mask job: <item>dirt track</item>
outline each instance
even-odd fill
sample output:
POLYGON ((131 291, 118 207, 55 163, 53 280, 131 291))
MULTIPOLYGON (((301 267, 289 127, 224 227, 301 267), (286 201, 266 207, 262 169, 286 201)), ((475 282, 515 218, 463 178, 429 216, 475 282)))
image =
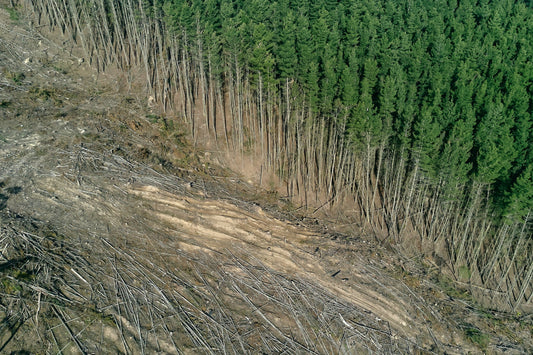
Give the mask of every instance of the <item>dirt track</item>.
MULTIPOLYGON (((61 47, 20 23, 16 27, 6 11, 0 9, 0 224, 2 286, 0 315, 5 318, 0 329, 0 352, 16 351, 83 353, 219 353, 283 353, 411 353, 417 351, 457 353, 481 351, 464 337, 465 323, 477 321, 468 304, 449 298, 429 281, 397 276, 404 266, 399 255, 371 242, 352 236, 325 233, 321 225, 309 225, 274 208, 247 201, 245 196, 262 193, 221 170, 202 170, 201 154, 188 166, 173 165, 169 157, 180 156, 181 145, 173 141, 166 146, 157 141, 168 138, 150 118, 152 114, 141 91, 121 92, 110 76, 98 75, 67 45, 61 47)), ((496 334, 491 338, 492 350, 519 353, 531 347, 527 329, 513 324, 516 336, 496 334)))

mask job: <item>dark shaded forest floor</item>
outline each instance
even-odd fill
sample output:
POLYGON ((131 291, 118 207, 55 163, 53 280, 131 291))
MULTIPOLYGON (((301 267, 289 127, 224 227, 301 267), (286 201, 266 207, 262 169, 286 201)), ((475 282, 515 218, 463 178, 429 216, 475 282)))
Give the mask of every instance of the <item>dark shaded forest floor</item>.
POLYGON ((531 315, 505 314, 477 307, 460 285, 439 274, 437 267, 425 260, 407 259, 393 249, 376 243, 373 238, 330 232, 327 222, 295 214, 291 206, 272 194, 248 184, 236 174, 213 163, 205 153, 188 145, 185 134, 162 114, 150 108, 143 88, 125 85, 119 72, 98 73, 85 62, 76 45, 55 34, 43 35, 1 1, 0 18, 0 247, 0 353, 28 352, 33 353, 357 353, 527 353, 532 351, 533 323, 531 315))

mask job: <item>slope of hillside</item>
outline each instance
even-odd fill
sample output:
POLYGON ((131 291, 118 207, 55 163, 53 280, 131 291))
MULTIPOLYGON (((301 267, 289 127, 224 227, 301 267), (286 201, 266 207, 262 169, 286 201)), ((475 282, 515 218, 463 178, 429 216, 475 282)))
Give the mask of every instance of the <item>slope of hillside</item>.
POLYGON ((165 117, 149 108, 147 97, 139 88, 124 89, 113 73, 99 74, 86 64, 73 43, 27 26, 28 21, 0 1, 0 248, 0 353, 257 353, 408 353, 419 352, 440 353, 493 352, 524 353, 533 350, 531 315, 509 315, 476 308, 457 284, 437 274, 421 260, 409 259, 362 236, 332 233, 319 221, 290 213, 275 197, 241 181, 239 177, 207 160, 206 155, 188 146, 183 135, 170 132, 165 117))

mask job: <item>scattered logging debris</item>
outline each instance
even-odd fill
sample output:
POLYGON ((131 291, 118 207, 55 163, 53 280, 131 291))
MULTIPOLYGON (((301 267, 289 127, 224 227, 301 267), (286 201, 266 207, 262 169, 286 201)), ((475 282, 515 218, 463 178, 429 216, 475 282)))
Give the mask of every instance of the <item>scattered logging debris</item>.
POLYGON ((161 252, 162 262, 154 262, 153 253, 147 254, 135 248, 123 248, 104 238, 76 245, 60 236, 34 234, 20 230, 13 226, 3 226, 0 231, 2 249, 2 289, 0 295, 2 321, 0 350, 8 350, 11 340, 19 347, 23 339, 35 339, 34 344, 28 344, 30 350, 51 349, 57 353, 73 347, 85 355, 118 346, 117 350, 127 353, 148 353, 155 350, 170 353, 179 353, 186 349, 202 352, 250 353, 260 351, 271 353, 330 353, 362 351, 389 353, 405 352, 416 348, 415 344, 394 335, 386 322, 378 321, 374 315, 355 306, 341 301, 327 290, 310 281, 281 274, 246 256, 226 250, 215 259, 207 254, 191 255, 178 250, 161 252))
MULTIPOLYGON (((44 202, 36 200, 46 192, 44 201, 62 204, 66 214, 59 230, 48 224, 3 210, 1 218, 5 221, 0 230, 1 261, 0 300, 0 317, 4 318, 0 331, 1 351, 19 350, 22 345, 29 351, 96 353, 103 351, 131 353, 181 353, 187 350, 204 353, 283 353, 351 353, 360 351, 386 353, 408 352, 420 346, 394 333, 388 323, 380 320, 372 313, 341 299, 315 281, 275 270, 264 264, 245 249, 235 248, 216 251, 216 256, 207 251, 189 252, 173 247, 168 235, 143 227, 141 216, 133 216, 138 224, 116 220, 115 224, 94 232, 95 221, 90 214, 85 216, 92 221, 76 218, 76 209, 93 208, 84 205, 88 201, 102 209, 123 206, 136 197, 126 190, 130 184, 148 185, 183 196, 201 196, 206 184, 194 184, 202 187, 192 189, 185 179, 156 171, 144 164, 130 161, 107 150, 100 151, 79 145, 66 150, 57 150, 55 172, 61 185, 53 188, 36 187, 35 206, 44 202), (76 204, 60 193, 70 189, 76 204)), ((208 187, 213 198, 229 199, 229 193, 221 184, 208 187)), ((244 206, 248 204, 232 196, 230 202, 244 206)), ((22 176, 27 165, 12 167, 22 176)))

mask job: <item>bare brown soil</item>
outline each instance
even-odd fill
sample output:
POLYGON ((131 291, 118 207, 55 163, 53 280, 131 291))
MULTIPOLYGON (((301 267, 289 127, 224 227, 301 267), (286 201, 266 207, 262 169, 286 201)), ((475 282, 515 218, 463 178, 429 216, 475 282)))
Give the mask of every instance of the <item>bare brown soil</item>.
POLYGON ((248 184, 237 175, 211 162, 203 152, 189 146, 179 126, 150 107, 142 88, 127 87, 116 72, 96 73, 85 61, 76 46, 56 34, 43 35, 8 10, 4 0, 0 10, 0 252, 0 353, 259 353, 524 353, 532 351, 532 316, 503 314, 476 307, 465 287, 437 273, 438 268, 426 260, 407 259, 398 252, 376 242, 372 236, 335 232, 332 224, 297 214, 277 196, 248 184))

